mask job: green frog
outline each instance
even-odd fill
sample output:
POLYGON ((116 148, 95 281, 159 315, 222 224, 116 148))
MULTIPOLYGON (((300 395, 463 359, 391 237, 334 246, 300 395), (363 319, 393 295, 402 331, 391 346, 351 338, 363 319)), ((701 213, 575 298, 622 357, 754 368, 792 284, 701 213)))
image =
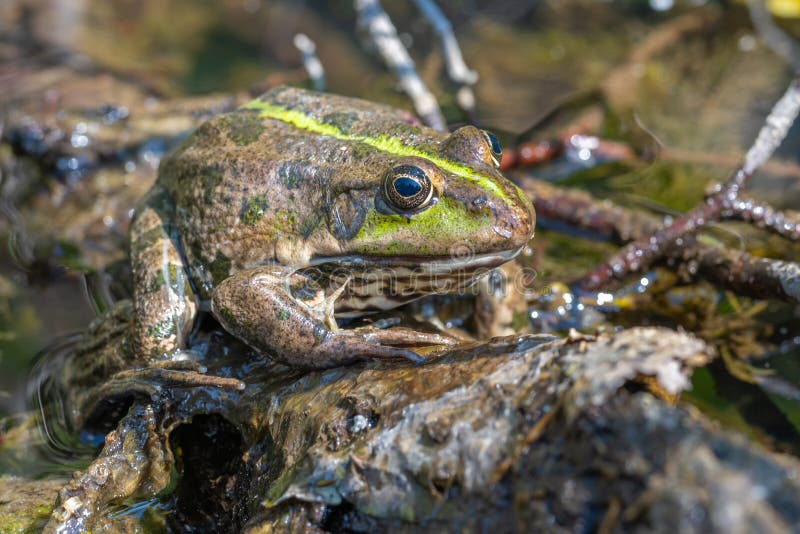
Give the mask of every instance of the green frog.
POLYGON ((270 358, 295 366, 321 368, 372 358, 423 360, 419 347, 454 344, 452 337, 396 326, 376 324, 341 329, 336 320, 391 309, 427 294, 460 291, 495 267, 514 258, 532 237, 536 218, 530 200, 498 171, 502 151, 494 135, 469 125, 447 134, 423 126, 410 113, 372 102, 280 86, 238 109, 205 122, 162 162, 157 181, 135 214, 131 229, 131 257, 134 279, 134 350, 153 359, 176 359, 185 346, 199 313, 210 311, 225 329, 270 358))

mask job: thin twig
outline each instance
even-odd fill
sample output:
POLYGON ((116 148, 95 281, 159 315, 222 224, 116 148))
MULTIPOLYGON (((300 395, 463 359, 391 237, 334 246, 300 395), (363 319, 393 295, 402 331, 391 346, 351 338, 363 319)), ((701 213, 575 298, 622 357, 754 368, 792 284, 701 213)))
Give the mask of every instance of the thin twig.
POLYGON ((800 111, 800 78, 794 78, 784 94, 775 105, 765 121, 755 141, 745 156, 741 169, 733 177, 734 183, 741 187, 754 172, 759 167, 769 158, 782 142, 800 111))
POLYGON ((788 239, 795 241, 800 240, 800 213, 792 210, 779 211, 767 203, 744 196, 740 196, 736 200, 727 204, 723 209, 719 217, 724 220, 736 220, 748 222, 788 239))
POLYGON ((795 72, 800 72, 800 48, 793 38, 788 35, 775 25, 764 0, 748 0, 747 4, 752 22, 759 35, 767 46, 774 52, 784 58, 787 63, 792 66, 795 72))
POLYGON ((452 28, 452 25, 433 0, 415 0, 418 9, 432 26, 440 40, 447 72, 450 79, 461 86, 456 93, 456 99, 458 104, 467 114, 471 114, 475 107, 475 96, 471 86, 478 82, 478 73, 468 68, 464 60, 463 55, 452 28))
POLYGON ((398 36, 394 26, 378 0, 355 0, 354 4, 358 19, 358 25, 366 30, 384 61, 397 77, 400 85, 403 90, 411 99, 418 114, 426 124, 437 130, 446 131, 446 124, 436 99, 426 86, 417 73, 414 63, 398 36))
POLYGON ((468 68, 464 60, 463 55, 453 31, 452 25, 435 3, 431 0, 415 0, 418 9, 433 27, 440 39, 448 75, 456 83, 467 85, 474 85, 478 80, 477 72, 468 68))
POLYGON ((301 52, 304 67, 312 83, 313 88, 317 91, 325 91, 326 86, 324 69, 322 64, 316 54, 316 45, 308 36, 302 33, 299 33, 294 36, 293 43, 296 48, 301 52))

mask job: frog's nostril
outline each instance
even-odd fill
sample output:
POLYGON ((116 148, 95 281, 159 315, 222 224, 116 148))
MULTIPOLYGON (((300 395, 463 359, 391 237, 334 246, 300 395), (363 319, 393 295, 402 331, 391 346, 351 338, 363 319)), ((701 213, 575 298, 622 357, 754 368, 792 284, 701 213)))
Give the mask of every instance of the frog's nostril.
POLYGON ((513 231, 506 225, 494 225, 492 229, 498 235, 505 239, 511 239, 514 235, 513 231))

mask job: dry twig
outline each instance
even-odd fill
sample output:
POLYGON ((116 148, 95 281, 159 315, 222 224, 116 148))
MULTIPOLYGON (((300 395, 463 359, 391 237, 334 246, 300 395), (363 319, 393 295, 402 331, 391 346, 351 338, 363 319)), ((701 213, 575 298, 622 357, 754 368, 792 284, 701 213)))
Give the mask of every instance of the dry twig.
POLYGON ((446 124, 436 99, 426 86, 417 73, 414 63, 407 50, 398 37, 396 29, 378 0, 355 0, 354 4, 358 19, 358 25, 366 30, 377 50, 387 65, 397 76, 400 86, 413 102, 418 114, 426 124, 440 131, 446 131, 446 124))
POLYGON ((433 27, 440 40, 448 75, 452 81, 461 85, 456 94, 457 102, 462 109, 469 114, 473 112, 475 107, 475 96, 471 86, 479 80, 477 72, 468 68, 465 62, 450 22, 441 11, 433 0, 415 0, 418 9, 433 27))
POLYGON ((308 74, 315 91, 324 91, 326 86, 324 69, 322 64, 316 54, 316 44, 306 34, 299 33, 294 36, 293 43, 296 48, 300 51, 302 55, 304 68, 308 74))

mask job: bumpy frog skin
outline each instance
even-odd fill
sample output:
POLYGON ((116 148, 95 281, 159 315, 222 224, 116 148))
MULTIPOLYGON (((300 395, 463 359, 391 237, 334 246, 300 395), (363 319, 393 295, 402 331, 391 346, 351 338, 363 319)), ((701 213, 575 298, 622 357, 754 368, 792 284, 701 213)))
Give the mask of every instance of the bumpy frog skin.
POLYGON ((136 350, 153 358, 168 359, 184 346, 198 312, 209 309, 224 328, 269 357, 297 366, 326 367, 366 358, 419 358, 411 346, 451 343, 451 338, 402 328, 374 328, 338 329, 334 318, 388 309, 429 293, 458 290, 473 281, 476 275, 513 258, 533 235, 534 213, 529 199, 497 170, 500 149, 492 135, 469 125, 447 135, 422 126, 407 112, 365 101, 286 87, 274 89, 236 111, 218 116, 203 125, 162 162, 158 180, 133 219, 131 242, 136 322, 134 340, 136 350))

